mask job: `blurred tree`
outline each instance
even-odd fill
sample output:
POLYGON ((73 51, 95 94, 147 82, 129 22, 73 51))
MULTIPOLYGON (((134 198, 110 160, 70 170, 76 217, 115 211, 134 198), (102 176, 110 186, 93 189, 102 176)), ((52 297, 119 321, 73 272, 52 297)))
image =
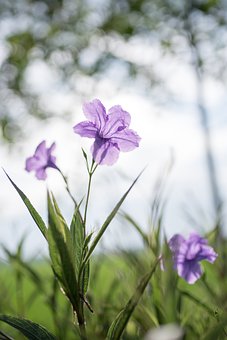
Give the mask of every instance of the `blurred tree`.
POLYGON ((51 71, 54 76, 54 89, 66 93, 73 93, 83 96, 96 85, 95 81, 110 74, 111 70, 115 71, 116 63, 124 70, 125 78, 131 79, 146 91, 157 89, 156 85, 162 84, 156 95, 159 101, 163 99, 165 79, 161 79, 156 60, 146 58, 146 52, 145 45, 158 50, 164 55, 171 55, 190 64, 195 75, 198 96, 197 105, 205 138, 207 161, 215 209, 219 210, 221 202, 215 171, 215 164, 211 146, 209 121, 203 94, 203 86, 204 78, 209 75, 225 83, 227 74, 226 60, 227 36, 227 0, 189 0, 185 1, 177 0, 115 0, 19 0, 15 1, 3 0, 0 3, 1 56, 0 97, 1 104, 0 113, 0 123, 2 134, 2 140, 15 141, 23 132, 23 125, 29 115, 38 119, 49 118, 53 113, 45 102, 43 97, 51 94, 52 88, 47 88, 43 90, 33 87, 30 78, 35 76, 30 70, 39 70, 40 66, 51 71), (81 78, 86 83, 91 75, 94 81, 92 86, 81 86, 81 78))
POLYGON ((2 48, 1 65, 0 92, 1 104, 0 118, 2 133, 2 137, 10 141, 17 138, 22 131, 23 121, 27 119, 28 114, 40 118, 50 117, 51 113, 42 101, 42 91, 31 87, 29 79, 31 69, 37 68, 44 63, 51 70, 55 77, 55 88, 62 86, 62 91, 74 91, 78 94, 83 91, 79 84, 82 75, 98 77, 106 73, 118 63, 126 69, 128 76, 135 78, 149 91, 159 80, 166 81, 157 74, 152 60, 144 62, 143 45, 146 41, 152 46, 160 48, 163 53, 172 53, 178 58, 183 58, 189 62, 201 73, 208 73, 221 80, 226 80, 226 59, 223 52, 226 47, 226 14, 227 2, 218 0, 204 0, 184 1, 162 0, 157 1, 139 0, 120 0, 116 1, 104 0, 86 1, 58 0, 19 0, 15 1, 1 0, 0 7, 1 50, 2 48))

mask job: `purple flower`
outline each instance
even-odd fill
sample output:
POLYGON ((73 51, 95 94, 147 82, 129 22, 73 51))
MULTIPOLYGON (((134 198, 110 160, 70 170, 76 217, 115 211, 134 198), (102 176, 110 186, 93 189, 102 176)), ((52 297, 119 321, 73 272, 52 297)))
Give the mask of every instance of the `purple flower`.
POLYGON ((46 169, 49 167, 53 168, 58 169, 56 165, 56 157, 51 154, 57 145, 54 142, 48 149, 46 146, 46 141, 42 141, 37 147, 33 156, 26 159, 26 163, 25 170, 29 172, 33 170, 35 171, 37 179, 41 180, 45 180, 47 178, 46 169))
POLYGON ((126 152, 130 151, 139 146, 140 137, 132 130, 128 128, 131 120, 130 114, 122 109, 119 105, 111 107, 107 115, 106 110, 100 100, 95 99, 91 102, 83 104, 83 111, 88 121, 84 121, 74 126, 74 132, 83 137, 94 138, 95 140, 91 148, 92 156, 96 163, 110 165, 114 164, 118 159, 120 151, 126 152))
POLYGON ((174 268, 177 272, 179 276, 183 278, 190 284, 194 283, 200 278, 202 274, 202 270, 199 261, 206 260, 212 263, 216 260, 217 256, 218 256, 213 249, 213 248, 207 245, 207 240, 201 237, 195 233, 190 233, 188 240, 184 239, 181 235, 177 234, 172 237, 169 242, 169 246, 171 251, 173 255, 174 268))

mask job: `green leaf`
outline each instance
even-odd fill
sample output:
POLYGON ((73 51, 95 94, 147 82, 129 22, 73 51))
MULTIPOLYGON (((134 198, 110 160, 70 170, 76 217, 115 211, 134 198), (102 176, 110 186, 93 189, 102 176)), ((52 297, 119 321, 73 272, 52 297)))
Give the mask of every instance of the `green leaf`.
POLYGON ((38 227, 45 238, 47 238, 46 234, 47 232, 47 228, 42 218, 39 214, 35 209, 27 197, 17 186, 12 180, 9 176, 5 171, 4 168, 3 170, 11 183, 14 187, 20 196, 27 208, 34 221, 38 227))
POLYGON ((84 149, 82 148, 81 147, 83 155, 87 163, 87 155, 84 149))
POLYGON ((38 324, 28 320, 5 315, 0 315, 0 320, 6 323, 20 331, 20 332, 30 340, 54 340, 57 338, 49 332, 43 327, 38 324))
POLYGON ((205 310, 213 317, 215 318, 215 316, 214 309, 212 308, 208 305, 202 301, 198 298, 194 296, 189 292, 184 290, 179 289, 179 292, 184 296, 188 298, 192 301, 197 305, 201 306, 205 310))
POLYGON ((154 273, 158 263, 159 263, 160 259, 157 259, 150 271, 142 278, 137 287, 134 293, 124 308, 118 315, 114 321, 112 323, 109 329, 106 340, 119 340, 130 318, 140 299, 143 293, 151 278, 154 273))
POLYGON ((48 195, 48 218, 49 224, 48 235, 48 239, 50 255, 52 261, 53 269, 57 277, 61 283, 63 287, 62 287, 72 304, 75 310, 77 309, 79 302, 79 296, 78 285, 76 277, 75 268, 75 262, 73 256, 73 249, 71 235, 69 230, 62 216, 55 200, 54 201, 54 207, 51 201, 49 194, 48 195))
MULTIPOLYGON (((85 264, 85 266, 83 262, 80 263, 79 274, 78 273, 79 279, 79 283, 80 291, 84 297, 86 293, 88 288, 89 283, 90 271, 90 263, 89 261, 85 264)), ((88 246, 90 241, 93 234, 94 233, 91 233, 87 235, 84 241, 82 248, 82 254, 81 261, 85 257, 88 251, 88 246)))
POLYGON ((84 254, 86 254, 87 250, 88 243, 92 235, 92 234, 85 237, 85 229, 79 212, 80 204, 76 207, 70 227, 70 230, 72 238, 73 246, 75 253, 75 260, 77 279, 78 277, 79 283, 78 281, 79 287, 79 291, 84 297, 86 293, 88 288, 90 270, 89 261, 81 271, 80 270, 83 259, 84 254))
POLYGON ((88 288, 90 273, 90 262, 88 261, 85 266, 83 270, 82 275, 80 277, 80 283, 79 281, 80 290, 83 295, 83 297, 86 293, 88 288))
POLYGON ((143 170, 136 178, 133 182, 129 188, 122 197, 116 205, 115 207, 105 221, 99 231, 97 235, 93 241, 90 247, 84 260, 84 265, 86 264, 97 245, 102 236, 113 219, 124 201, 127 196, 139 178, 143 172, 144 170, 143 170))
POLYGON ((221 339, 226 339, 227 337, 227 333, 225 330, 226 325, 227 323, 227 319, 226 315, 214 326, 209 328, 207 333, 200 339, 204 340, 208 340, 221 339))
POLYGON ((75 252, 74 256, 77 278, 79 274, 79 272, 80 266, 82 261, 83 251, 84 240, 85 236, 85 232, 83 223, 81 219, 80 212, 79 213, 80 203, 75 209, 73 217, 70 226, 70 230, 72 241, 74 252, 75 252))
POLYGON ((89 233, 86 237, 84 241, 83 247, 83 251, 86 252, 88 251, 88 246, 91 240, 93 233, 92 231, 91 233, 89 233))

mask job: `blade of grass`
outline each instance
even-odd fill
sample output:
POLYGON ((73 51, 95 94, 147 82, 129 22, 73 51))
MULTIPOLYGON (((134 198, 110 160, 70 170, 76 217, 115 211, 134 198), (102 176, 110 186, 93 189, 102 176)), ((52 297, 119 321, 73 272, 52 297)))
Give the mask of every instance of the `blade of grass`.
POLYGON ((69 229, 68 229, 57 205, 55 200, 53 205, 49 194, 48 192, 48 218, 49 224, 48 235, 48 239, 50 254, 52 260, 53 268, 64 287, 69 298, 74 308, 77 308, 79 303, 79 297, 78 286, 76 278, 74 263, 71 240, 70 233, 69 229))
POLYGON ((4 322, 17 329, 18 330, 30 340, 56 340, 55 336, 48 332, 45 328, 38 324, 26 319, 22 319, 10 316, 4 315, 0 315, 0 320, 4 322))
POLYGON ((46 231, 47 233, 47 228, 42 218, 33 206, 27 197, 12 180, 9 176, 3 168, 3 170, 7 177, 18 193, 26 206, 31 216, 38 227, 45 238, 47 238, 46 231))
POLYGON ((85 230, 84 225, 80 217, 79 209, 81 202, 75 209, 72 220, 70 226, 70 230, 72 241, 73 246, 75 253, 75 259, 76 272, 78 278, 79 273, 79 269, 81 264, 83 252, 83 247, 85 236, 85 230))
POLYGON ((99 231, 97 235, 94 239, 84 259, 82 267, 86 264, 97 245, 99 241, 103 235, 109 225, 115 216, 125 199, 139 178, 142 174, 145 169, 143 169, 133 182, 129 188, 122 197, 116 205, 103 224, 99 231))
POLYGON ((141 297, 151 278, 154 273, 158 263, 159 263, 160 259, 157 259, 154 264, 150 271, 141 279, 134 293, 124 308, 118 315, 116 318, 112 323, 109 329, 106 340, 116 340, 120 339, 121 336, 126 327, 129 320, 141 297))

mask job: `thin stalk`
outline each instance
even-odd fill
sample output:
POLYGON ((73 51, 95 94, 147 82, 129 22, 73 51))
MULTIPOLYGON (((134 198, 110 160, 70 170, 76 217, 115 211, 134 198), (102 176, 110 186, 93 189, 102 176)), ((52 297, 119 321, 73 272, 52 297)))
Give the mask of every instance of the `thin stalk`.
POLYGON ((87 336, 86 331, 85 323, 81 324, 79 324, 79 328, 80 332, 81 340, 87 340, 87 336))
POLYGON ((58 167, 57 169, 61 175, 64 181, 65 185, 67 191, 75 206, 76 208, 78 205, 69 188, 68 181, 66 177, 58 167))
POLYGON ((83 307, 83 300, 80 306, 79 311, 75 312, 74 311, 75 319, 75 324, 78 323, 79 329, 81 340, 87 340, 87 336, 85 322, 83 307))
POLYGON ((211 130, 209 124, 209 119, 207 110, 205 104, 205 100, 203 90, 204 73, 203 66, 203 61, 197 40, 196 33, 190 20, 190 15, 193 9, 193 4, 192 0, 190 0, 187 4, 185 15, 185 27, 187 34, 188 43, 191 51, 192 60, 192 64, 194 71, 197 89, 197 105, 201 120, 201 126, 203 133, 204 137, 206 158, 208 173, 210 184, 210 188, 212 196, 214 209, 215 209, 216 216, 219 220, 222 206, 222 200, 217 178, 217 172, 214 154, 212 147, 211 134, 211 130))
POLYGON ((92 177, 98 165, 99 164, 95 164, 95 162, 93 159, 90 170, 88 168, 88 174, 89 176, 88 185, 86 199, 85 205, 84 216, 84 225, 86 229, 86 222, 87 216, 88 204, 90 195, 91 185, 92 177))
MULTIPOLYGON (((86 223, 88 208, 89 199, 90 195, 91 187, 92 177, 98 165, 97 163, 96 165, 94 159, 89 170, 88 163, 86 162, 88 173, 89 178, 88 179, 88 184, 86 198, 85 205, 83 222, 84 230, 84 240, 86 236, 86 223)), ((86 299, 82 296, 79 303, 79 307, 76 311, 79 328, 81 340, 87 340, 86 329, 86 324, 84 314, 84 303, 87 304, 86 299)), ((81 275, 83 275, 83 270, 80 270, 79 275, 78 282, 80 282, 81 275)))

